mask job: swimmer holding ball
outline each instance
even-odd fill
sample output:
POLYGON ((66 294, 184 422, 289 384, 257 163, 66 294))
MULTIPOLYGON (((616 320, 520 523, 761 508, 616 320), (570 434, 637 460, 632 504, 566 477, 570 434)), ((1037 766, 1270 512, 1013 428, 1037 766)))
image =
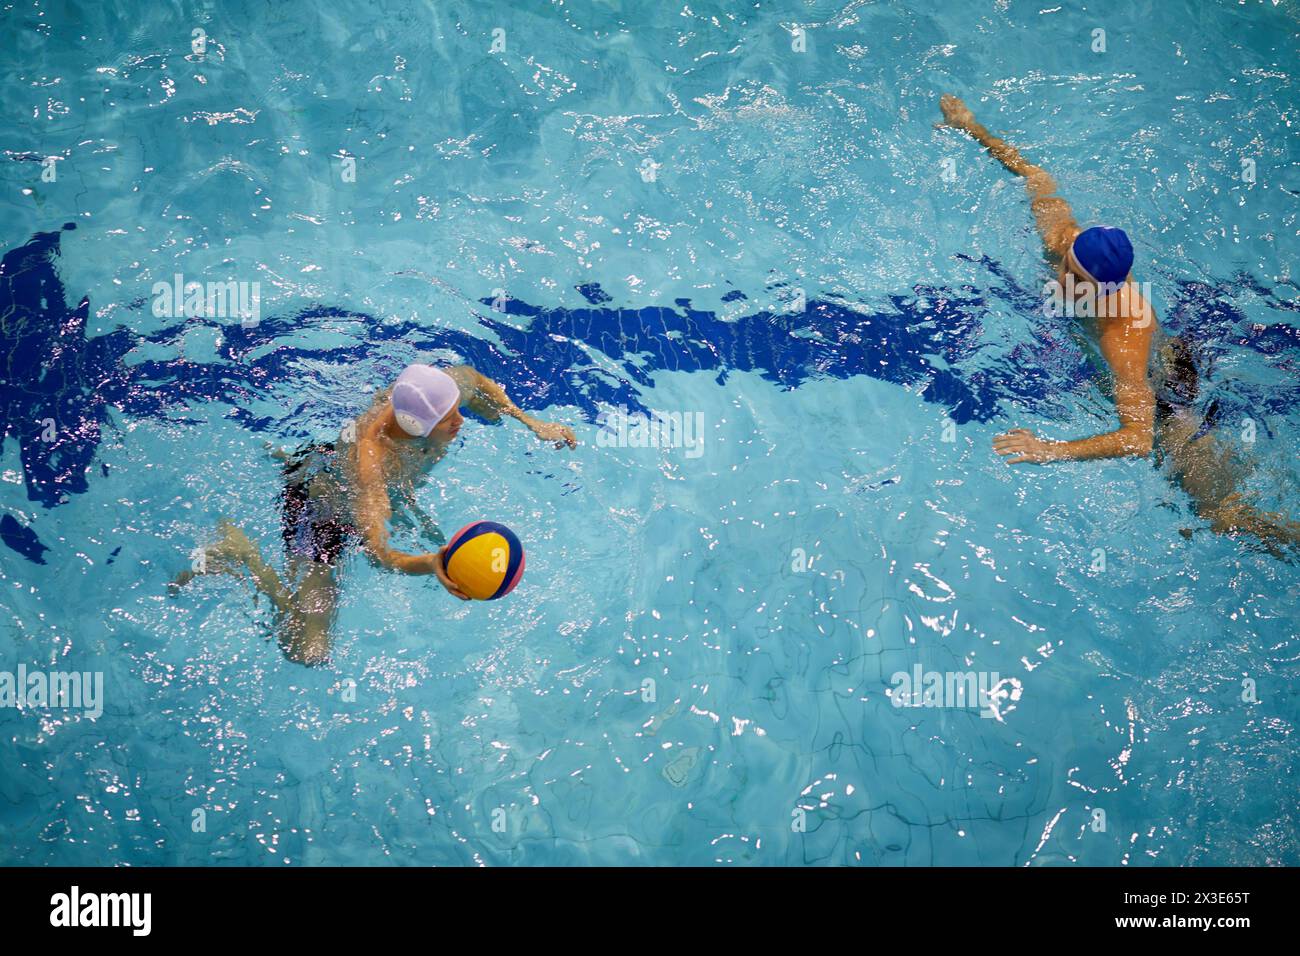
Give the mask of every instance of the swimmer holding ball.
POLYGON ((174 580, 178 586, 200 573, 222 571, 250 578, 279 611, 279 641, 288 659, 310 665, 328 660, 331 628, 338 597, 340 558, 351 543, 359 542, 376 564, 409 574, 434 574, 449 593, 463 600, 501 598, 516 586, 524 571, 524 552, 516 535, 502 525, 482 520, 469 524, 437 552, 410 555, 390 547, 388 521, 397 517, 441 544, 444 536, 414 502, 414 486, 449 450, 463 423, 461 407, 491 422, 511 417, 557 448, 575 448, 578 441, 569 426, 539 420, 518 409, 499 384, 467 366, 441 368, 415 363, 404 370, 391 387, 378 393, 369 409, 335 442, 309 444, 283 458, 284 487, 281 498, 282 532, 286 554, 286 581, 263 559, 258 546, 230 522, 221 523, 221 540, 205 549, 203 561, 174 580))

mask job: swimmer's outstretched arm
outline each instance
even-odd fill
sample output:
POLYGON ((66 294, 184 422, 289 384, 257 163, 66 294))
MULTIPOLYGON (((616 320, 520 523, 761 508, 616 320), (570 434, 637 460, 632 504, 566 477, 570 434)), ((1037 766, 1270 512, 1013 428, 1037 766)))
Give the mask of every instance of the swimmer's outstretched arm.
POLYGON ((966 131, 1010 171, 1025 178, 1037 226, 1049 257, 1060 259, 1066 255, 1072 242, 1081 230, 1068 203, 1058 195, 1058 185, 1051 175, 1042 168, 1026 161, 1017 148, 992 134, 981 124, 976 121, 969 108, 957 97, 945 93, 939 102, 947 125, 966 131))
POLYGON ((530 429, 539 439, 555 442, 557 448, 565 446, 576 448, 577 440, 571 428, 557 423, 545 422, 527 414, 517 407, 508 396, 502 386, 468 366, 459 366, 452 370, 473 386, 462 398, 463 405, 479 416, 491 421, 496 421, 503 415, 516 419, 530 429))
POLYGON ((1036 463, 1149 455, 1153 448, 1155 400, 1147 375, 1146 362, 1151 328, 1119 317, 1103 320, 1099 338, 1100 349, 1114 376, 1115 403, 1121 427, 1110 432, 1074 441, 1046 441, 1023 429, 1016 429, 994 439, 993 449, 1011 464, 1026 462, 1036 463))

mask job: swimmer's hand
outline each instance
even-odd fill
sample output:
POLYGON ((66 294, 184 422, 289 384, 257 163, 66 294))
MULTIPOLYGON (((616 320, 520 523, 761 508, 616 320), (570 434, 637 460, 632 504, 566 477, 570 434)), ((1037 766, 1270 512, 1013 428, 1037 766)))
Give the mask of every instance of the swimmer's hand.
POLYGON ((993 448, 998 455, 1007 456, 1007 464, 1028 463, 1039 464, 1056 460, 1058 442, 1047 441, 1039 438, 1027 429, 1015 429, 996 437, 993 442, 993 448))
POLYGON ((462 600, 470 600, 469 596, 462 592, 449 577, 445 570, 444 563, 446 544, 434 556, 434 571, 438 579, 447 591, 454 596, 462 600))
POLYGON ((575 435, 571 428, 560 424, 531 419, 526 424, 540 440, 553 442, 557 449, 566 445, 571 449, 576 448, 577 440, 575 435))
POLYGON ((944 94, 940 100, 940 106, 947 125, 959 129, 969 129, 974 122, 973 114, 963 101, 957 97, 950 94, 944 94))

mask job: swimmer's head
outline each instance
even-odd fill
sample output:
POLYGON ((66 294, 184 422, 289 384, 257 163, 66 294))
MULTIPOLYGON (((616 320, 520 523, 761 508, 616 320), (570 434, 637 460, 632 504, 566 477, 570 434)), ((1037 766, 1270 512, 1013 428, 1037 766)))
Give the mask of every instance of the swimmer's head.
POLYGON ((396 422, 404 432, 414 437, 426 438, 431 436, 446 439, 454 437, 464 419, 459 414, 460 394, 458 386, 447 372, 425 364, 412 364, 401 373, 393 387, 390 398, 396 422))
POLYGON ((1134 252, 1130 240, 1122 229, 1104 226, 1094 226, 1082 231, 1074 240, 1061 264, 1059 279, 1063 287, 1074 287, 1076 299, 1086 296, 1108 295, 1116 290, 1128 279, 1134 260, 1134 252))

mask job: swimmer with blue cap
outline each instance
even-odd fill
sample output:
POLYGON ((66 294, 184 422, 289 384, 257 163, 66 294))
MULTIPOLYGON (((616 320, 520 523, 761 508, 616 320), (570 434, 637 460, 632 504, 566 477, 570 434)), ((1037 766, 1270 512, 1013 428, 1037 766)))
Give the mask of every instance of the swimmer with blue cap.
POLYGON ((1278 513, 1261 511, 1236 491, 1244 477, 1235 462, 1234 449, 1213 435, 1212 424, 1193 409, 1198 395, 1197 357, 1189 343, 1161 333, 1154 311, 1131 276, 1135 250, 1124 230, 1109 226, 1079 227, 1069 204, 1059 196, 1057 183, 1045 170, 1026 161, 1017 148, 989 133, 959 98, 945 94, 939 103, 947 125, 968 133, 1009 170, 1024 178, 1047 257, 1055 266, 1056 278, 1049 286, 1052 296, 1088 328, 1110 372, 1119 427, 1103 434, 1071 441, 1048 441, 1025 429, 1015 429, 994 438, 993 449, 1011 464, 1149 455, 1157 444, 1172 475, 1189 495, 1195 512, 1219 534, 1251 534, 1277 555, 1300 550, 1300 524, 1278 513))
POLYGON ((445 573, 442 557, 446 537, 415 502, 415 486, 447 452, 464 424, 461 408, 491 422, 511 417, 557 448, 575 448, 578 442, 570 427, 537 419, 518 409, 498 383, 467 366, 441 367, 413 363, 402 372, 392 386, 377 393, 368 410, 344 427, 338 441, 305 445, 292 454, 276 453, 284 463, 285 484, 281 499, 282 528, 290 587, 262 557, 257 545, 232 523, 222 522, 220 541, 204 550, 203 561, 174 580, 178 586, 200 573, 217 571, 250 576, 256 587, 270 598, 280 615, 280 643, 287 657, 306 665, 328 660, 331 627, 337 603, 339 558, 354 540, 382 567, 410 574, 433 574, 453 597, 468 600, 445 573), (442 548, 414 555, 393 548, 390 542, 389 521, 398 522, 442 548))
POLYGON ((1155 397, 1148 375, 1153 337, 1157 327, 1154 312, 1130 278, 1135 252, 1124 230, 1107 226, 1080 228, 1068 203, 1059 196, 1056 181, 1040 167, 1029 164, 1015 147, 988 133, 959 98, 945 94, 940 103, 947 125, 967 131, 1010 171, 1025 178, 1033 213, 1048 257, 1056 266, 1055 296, 1076 317, 1096 319, 1094 331, 1097 344, 1113 376, 1119 427, 1107 433, 1072 441, 1048 441, 1025 429, 1014 429, 994 439, 994 450, 1011 464, 1150 455, 1154 440, 1155 397))

